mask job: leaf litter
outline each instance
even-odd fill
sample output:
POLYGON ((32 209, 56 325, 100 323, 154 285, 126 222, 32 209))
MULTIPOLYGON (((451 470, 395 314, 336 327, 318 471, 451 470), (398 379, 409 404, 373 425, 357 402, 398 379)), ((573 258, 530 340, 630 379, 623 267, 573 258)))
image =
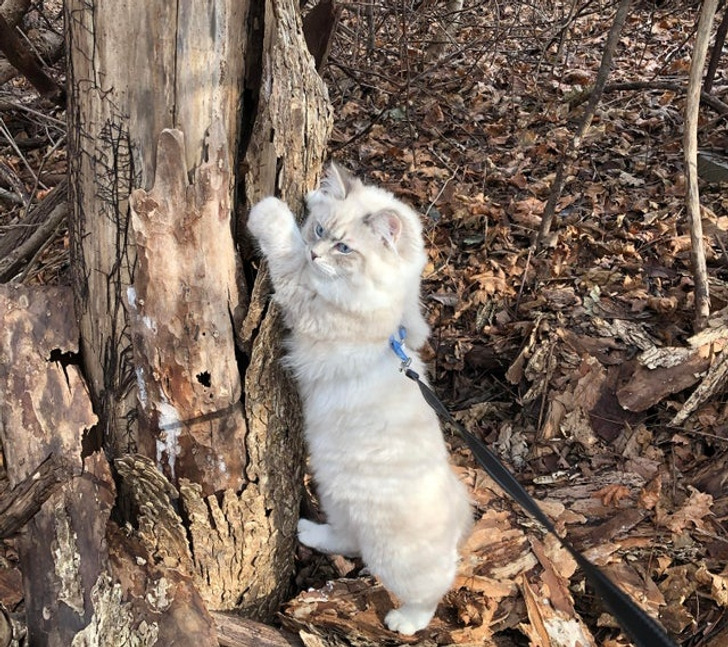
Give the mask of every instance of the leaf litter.
MULTIPOLYGON (((680 131, 696 8, 678 3, 635 3, 621 40, 608 88, 576 160, 571 164, 550 241, 543 251, 531 248, 558 164, 594 80, 612 15, 608 5, 586 3, 574 17, 571 3, 466 3, 455 15, 457 26, 439 59, 428 48, 447 16, 442 3, 424 3, 418 8, 346 4, 326 75, 336 115, 331 154, 356 173, 389 189, 423 213, 429 256, 422 293, 433 333, 425 355, 431 365, 434 386, 458 419, 497 451, 564 534, 666 628, 678 644, 719 647, 728 641, 728 408, 726 404, 728 312, 726 233, 728 229, 727 201, 719 185, 701 184, 713 314, 707 330, 692 334, 693 294, 689 236, 685 215, 680 131), (618 83, 645 81, 639 90, 620 90, 618 83)), ((290 601, 282 615, 285 627, 316 633, 331 644, 508 645, 630 645, 564 549, 506 497, 446 429, 456 469, 472 491, 476 522, 465 546, 456 582, 429 629, 408 640, 384 630, 380 620, 392 599, 375 581, 354 579, 359 565, 338 579, 327 558, 302 550, 299 585, 311 589, 290 601), (326 603, 310 603, 310 596, 326 589, 326 603)), ((702 106, 700 147, 723 151, 728 140, 724 118, 702 106)), ((713 91, 718 96, 728 85, 719 71, 713 91)))

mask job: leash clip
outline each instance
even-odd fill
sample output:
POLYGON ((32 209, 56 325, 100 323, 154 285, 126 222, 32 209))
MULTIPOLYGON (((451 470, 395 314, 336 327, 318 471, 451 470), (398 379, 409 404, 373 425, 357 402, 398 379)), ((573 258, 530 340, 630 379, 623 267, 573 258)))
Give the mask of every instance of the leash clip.
POLYGON ((401 361, 400 370, 402 372, 406 371, 410 366, 412 362, 412 358, 407 355, 405 343, 406 335, 406 330, 404 326, 399 326, 397 334, 398 334, 398 338, 393 335, 390 336, 389 341, 389 346, 401 361))

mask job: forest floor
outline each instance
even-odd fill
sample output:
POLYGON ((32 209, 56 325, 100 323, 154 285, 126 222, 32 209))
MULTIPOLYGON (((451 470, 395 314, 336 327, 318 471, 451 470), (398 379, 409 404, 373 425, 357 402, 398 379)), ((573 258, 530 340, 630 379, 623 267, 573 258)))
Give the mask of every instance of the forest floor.
MULTIPOLYGON (((422 291, 433 332, 427 354, 436 390, 463 424, 493 447, 573 543, 620 584, 684 646, 719 647, 728 644, 728 400, 726 393, 728 322, 728 201, 720 184, 700 184, 713 314, 707 331, 693 331, 693 287, 682 158, 684 95, 697 16, 698 2, 636 2, 623 31, 609 84, 587 136, 570 166, 551 235, 537 251, 532 245, 559 161, 574 132, 597 72, 615 3, 586 1, 573 16, 571 2, 471 2, 445 34, 436 7, 409 12, 403 3, 346 4, 325 74, 335 114, 330 155, 364 179, 386 188, 422 212, 430 257, 422 291)), ((629 645, 570 557, 487 478, 458 439, 446 430, 456 469, 472 489, 477 514, 474 531, 464 548, 459 577, 430 628, 408 641, 386 631, 381 622, 389 594, 359 572, 360 564, 300 550, 297 581, 302 592, 280 614, 285 627, 306 632, 308 644, 528 645, 547 647, 557 633, 587 645, 629 645)), ((19 201, 42 198, 65 176, 64 117, 28 101, 22 114, 0 134, 0 229, 18 217, 19 201)), ((62 228, 22 272, 25 283, 51 283, 68 268, 68 241, 62 228)), ((728 106, 718 101, 701 107, 700 149, 724 153, 728 147, 728 106)), ((710 94, 719 101, 728 90, 723 65, 710 94)), ((20 592, 5 580, 0 595, 6 603, 20 592)))
MULTIPOLYGON (((693 335, 693 287, 682 156, 684 96, 697 16, 697 3, 636 3, 622 33, 608 88, 575 162, 570 165, 551 236, 541 250, 531 248, 558 164, 573 134, 596 74, 614 13, 614 3, 584 3, 580 17, 568 19, 569 3, 548 3, 552 9, 539 12, 539 3, 466 3, 449 36, 443 36, 435 9, 409 13, 377 6, 368 14, 364 5, 347 5, 325 74, 334 108, 335 126, 330 146, 331 156, 368 181, 388 189, 423 213, 430 258, 422 291, 433 332, 428 352, 437 391, 464 424, 497 451, 571 540, 661 622, 680 645, 728 645, 728 414, 723 347, 728 336, 728 201, 721 185, 701 183, 713 318, 707 331, 693 335), (626 91, 611 86, 638 82, 626 91)), ((478 521, 466 546, 455 590, 448 596, 431 628, 410 642, 422 644, 549 645, 559 633, 588 645, 629 645, 566 552, 515 506, 476 466, 458 438, 448 435, 461 476, 473 487, 478 521)), ((371 644, 397 644, 378 621, 383 593, 349 578, 359 565, 303 554, 300 582, 315 587, 289 604, 286 625, 315 627, 329 637, 345 632, 371 644)), ((699 136, 701 150, 725 152, 728 142, 726 113, 702 106, 699 136)), ((711 94, 718 99, 728 91, 722 65, 711 94)))

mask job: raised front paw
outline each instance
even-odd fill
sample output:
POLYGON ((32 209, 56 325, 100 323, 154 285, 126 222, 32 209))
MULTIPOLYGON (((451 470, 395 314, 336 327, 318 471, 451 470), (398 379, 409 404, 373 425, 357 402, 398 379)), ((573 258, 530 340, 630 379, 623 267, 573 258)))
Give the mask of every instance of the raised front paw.
POLYGON ((288 230, 295 226, 294 218, 288 206, 282 201, 277 198, 271 196, 264 199, 254 205, 249 214, 248 219, 248 228, 252 235, 260 241, 265 240, 267 236, 274 235, 280 235, 283 231, 288 230))

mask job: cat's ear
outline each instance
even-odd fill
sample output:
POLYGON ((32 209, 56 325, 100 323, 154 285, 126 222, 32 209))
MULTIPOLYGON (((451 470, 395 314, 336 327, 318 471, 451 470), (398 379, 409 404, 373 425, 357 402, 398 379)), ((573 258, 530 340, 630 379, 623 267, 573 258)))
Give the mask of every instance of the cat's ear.
POLYGON ((342 167, 333 162, 331 162, 324 175, 320 183, 319 191, 324 194, 336 199, 342 200, 346 198, 358 181, 357 179, 342 167))
POLYGON ((383 209, 383 210, 367 215, 364 219, 365 224, 371 227, 378 236, 380 236, 384 243, 392 249, 396 249, 396 245, 402 233, 402 220, 398 213, 392 209, 383 209))

